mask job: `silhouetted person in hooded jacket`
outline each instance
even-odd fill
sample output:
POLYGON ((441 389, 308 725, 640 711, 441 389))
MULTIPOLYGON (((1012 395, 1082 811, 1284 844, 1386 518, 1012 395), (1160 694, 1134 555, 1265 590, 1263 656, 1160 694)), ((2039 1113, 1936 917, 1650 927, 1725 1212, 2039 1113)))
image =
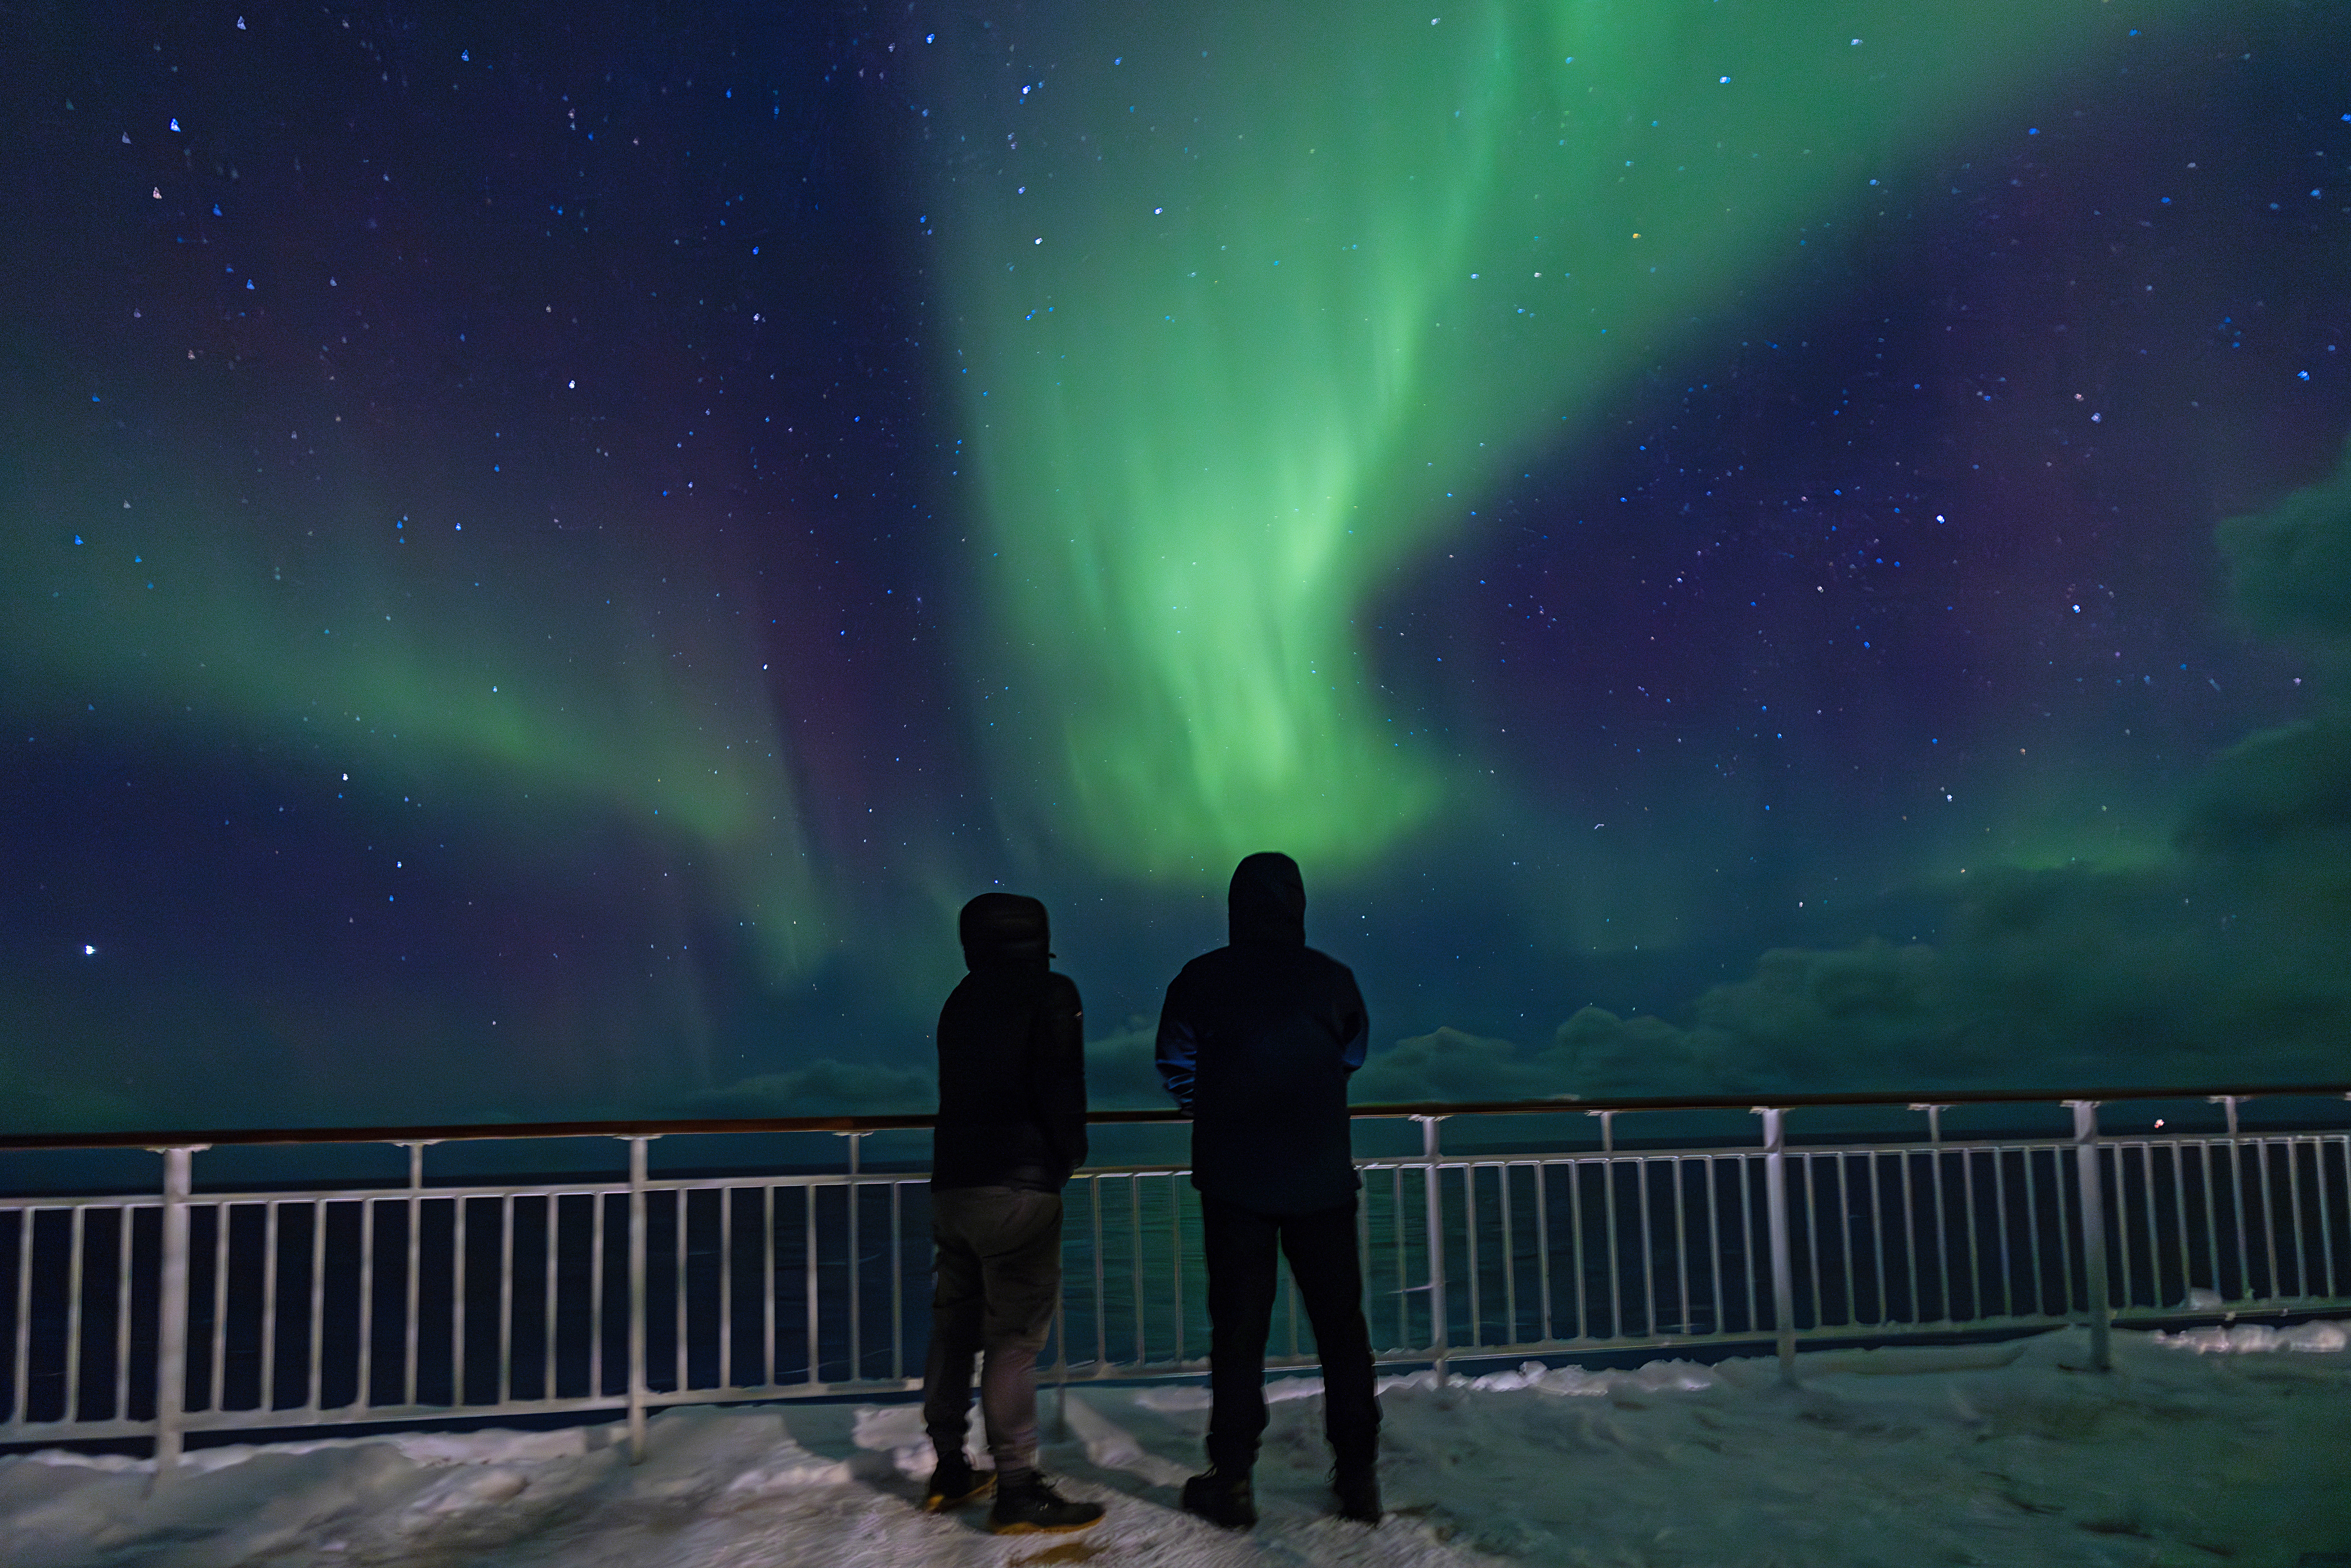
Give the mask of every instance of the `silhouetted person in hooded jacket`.
POLYGON ((1256 1522, 1250 1473, 1266 1424, 1262 1364, 1275 1293, 1277 1246, 1287 1258, 1312 1327, 1324 1376, 1325 1429, 1335 1457, 1333 1481, 1343 1516, 1375 1523, 1380 1515, 1375 1468, 1378 1417, 1355 1225, 1359 1179, 1352 1164, 1346 1081, 1365 1057, 1369 1019, 1351 970, 1304 944, 1302 876, 1288 855, 1250 854, 1235 870, 1228 895, 1230 944, 1190 961, 1169 987, 1157 1032, 1157 1064, 1167 1089, 1193 1118, 1193 1183, 1201 1196, 1212 1336, 1209 1470, 1185 1484, 1184 1507, 1218 1523, 1239 1529, 1256 1522))
POLYGON ((1050 971, 1047 910, 1034 898, 992 892, 971 900, 960 912, 959 933, 969 972, 943 1008, 937 1032, 939 1096, 931 1183, 935 1281, 923 1415, 938 1458, 924 1499, 926 1510, 950 1509, 995 1490, 990 1526, 999 1533, 1084 1529, 1102 1518, 1101 1505, 1061 1499, 1037 1471, 1036 1359, 1045 1342, 1061 1288, 1061 1188, 1088 1153, 1081 998, 1070 978, 1050 971), (980 1402, 995 1476, 976 1472, 964 1452, 974 1362, 984 1354, 980 1402))

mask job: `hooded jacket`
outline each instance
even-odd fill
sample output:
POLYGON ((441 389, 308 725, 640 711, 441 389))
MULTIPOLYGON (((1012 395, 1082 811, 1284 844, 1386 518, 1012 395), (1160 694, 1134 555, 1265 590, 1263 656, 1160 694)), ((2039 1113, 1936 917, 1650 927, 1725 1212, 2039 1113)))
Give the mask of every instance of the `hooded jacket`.
POLYGON ((1168 988, 1158 1029, 1156 1058, 1163 1082, 1193 1119, 1193 1186, 1205 1194, 1262 1214, 1283 1216, 1318 1212, 1347 1203, 1361 1184, 1352 1164, 1346 1091, 1349 1075, 1363 1063, 1368 1038, 1368 1017, 1351 970, 1304 944, 1302 878, 1288 855, 1260 852, 1240 862, 1228 890, 1229 944, 1187 963, 1168 988))
POLYGON ((1050 970, 1048 919, 1041 902, 1016 894, 987 893, 969 902, 960 914, 959 932, 969 972, 943 1007, 937 1031, 939 1104, 935 1128, 931 1187, 940 1190, 998 1186, 1058 1192, 1088 1155, 1081 998, 1073 981, 1050 970))

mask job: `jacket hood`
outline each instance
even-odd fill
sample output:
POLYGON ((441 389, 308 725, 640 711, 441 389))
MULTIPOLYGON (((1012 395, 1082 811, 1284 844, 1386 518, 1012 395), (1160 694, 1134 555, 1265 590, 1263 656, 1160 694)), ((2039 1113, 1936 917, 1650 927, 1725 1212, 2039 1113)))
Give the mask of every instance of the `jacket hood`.
POLYGON ((1301 946, 1304 945, 1303 917, 1306 901, 1300 867, 1288 854, 1269 852, 1251 854, 1241 861, 1234 873, 1228 893, 1229 940, 1233 943, 1272 943, 1301 946))
POLYGON ((970 900, 959 913, 959 936, 968 967, 975 971, 986 968, 1044 968, 1050 958, 1048 913, 1040 901, 1029 896, 991 892, 970 900))

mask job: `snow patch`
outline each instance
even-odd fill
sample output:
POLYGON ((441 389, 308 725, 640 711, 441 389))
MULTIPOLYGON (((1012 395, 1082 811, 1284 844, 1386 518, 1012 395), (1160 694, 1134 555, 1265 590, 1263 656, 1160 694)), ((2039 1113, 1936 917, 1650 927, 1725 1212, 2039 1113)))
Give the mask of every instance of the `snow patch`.
POLYGON ((2204 1327, 2170 1333, 2158 1331, 2149 1337, 2156 1345, 2203 1354, 2231 1354, 2288 1352, 2322 1354, 2341 1353, 2351 1343, 2351 1334, 2341 1322, 2312 1321, 2283 1329, 2256 1324, 2204 1327))

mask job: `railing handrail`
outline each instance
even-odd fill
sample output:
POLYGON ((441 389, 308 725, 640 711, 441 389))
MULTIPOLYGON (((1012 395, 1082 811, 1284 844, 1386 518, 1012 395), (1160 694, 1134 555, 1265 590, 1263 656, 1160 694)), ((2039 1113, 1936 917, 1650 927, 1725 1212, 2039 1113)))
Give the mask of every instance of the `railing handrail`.
MULTIPOLYGON (((907 1113, 885 1115, 593 1121, 329 1128, 221 1129, 0 1135, 0 1153, 37 1151, 433 1143, 587 1137, 644 1138, 670 1135, 804 1133, 857 1134, 931 1128, 934 1115, 907 1113)), ((1408 1118, 1667 1111, 1953 1106, 1970 1104, 2062 1104, 2200 1099, 2214 1102, 2263 1098, 2351 1098, 2351 1082, 2325 1084, 2036 1090, 1934 1090, 1896 1093, 1800 1094, 1761 1091, 1733 1095, 1581 1098, 1573 1096, 1512 1101, 1386 1103, 1350 1105, 1352 1119, 1408 1118)), ((1186 1113, 1172 1110, 1093 1110, 1087 1118, 1093 1124, 1173 1124, 1186 1121, 1186 1113)))

